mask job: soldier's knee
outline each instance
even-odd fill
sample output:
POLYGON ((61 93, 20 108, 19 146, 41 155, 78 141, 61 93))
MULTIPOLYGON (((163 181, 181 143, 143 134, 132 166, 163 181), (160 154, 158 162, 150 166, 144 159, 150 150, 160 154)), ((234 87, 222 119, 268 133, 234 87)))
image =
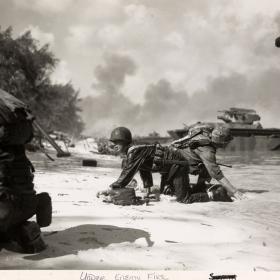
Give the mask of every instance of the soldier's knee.
POLYGON ((7 222, 8 222, 12 214, 12 209, 10 205, 8 204, 10 203, 2 202, 0 200, 0 227, 3 228, 5 226, 7 226, 7 222))
POLYGON ((24 253, 35 253, 40 252, 46 248, 47 246, 43 240, 41 236, 41 231, 39 225, 35 222, 31 222, 27 221, 21 225, 17 231, 17 236, 16 240, 22 248, 24 253))
POLYGON ((10 212, 9 209, 1 208, 0 206, 0 224, 1 224, 6 221, 9 216, 10 212))

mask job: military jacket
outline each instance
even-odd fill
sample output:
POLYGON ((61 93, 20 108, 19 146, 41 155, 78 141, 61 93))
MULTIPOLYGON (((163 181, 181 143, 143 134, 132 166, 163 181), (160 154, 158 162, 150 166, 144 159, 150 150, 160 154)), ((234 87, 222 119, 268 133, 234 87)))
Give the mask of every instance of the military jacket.
POLYGON ((216 148, 210 145, 206 145, 204 146, 200 146, 194 149, 192 149, 188 147, 184 149, 180 149, 179 151, 182 155, 189 163, 190 174, 194 174, 195 175, 199 174, 199 166, 203 163, 211 177, 217 180, 221 180, 224 176, 223 173, 220 168, 216 161, 216 148))
POLYGON ((154 154, 155 156, 156 145, 139 145, 135 146, 131 146, 128 150, 126 157, 126 161, 124 165, 123 164, 123 169, 117 181, 110 185, 113 188, 124 188, 133 178, 138 171, 143 182, 144 187, 147 188, 153 186, 153 180, 152 173, 154 154))

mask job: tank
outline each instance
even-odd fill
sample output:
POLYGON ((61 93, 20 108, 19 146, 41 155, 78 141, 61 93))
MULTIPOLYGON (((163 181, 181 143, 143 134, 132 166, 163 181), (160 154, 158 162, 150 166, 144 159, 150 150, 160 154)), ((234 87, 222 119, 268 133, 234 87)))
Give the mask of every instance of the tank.
MULTIPOLYGON (((233 139, 225 149, 230 151, 234 151, 261 150, 280 150, 280 129, 276 128, 263 128, 260 122, 260 117, 255 110, 251 109, 237 108, 233 107, 228 110, 217 111, 219 112, 217 118, 223 122, 202 122, 195 123, 198 124, 204 124, 212 126, 221 125, 229 127, 232 135, 233 139)), ((183 137, 187 134, 190 127, 196 124, 193 124, 192 124, 181 129, 169 130, 168 132, 171 137, 175 140, 183 137)))

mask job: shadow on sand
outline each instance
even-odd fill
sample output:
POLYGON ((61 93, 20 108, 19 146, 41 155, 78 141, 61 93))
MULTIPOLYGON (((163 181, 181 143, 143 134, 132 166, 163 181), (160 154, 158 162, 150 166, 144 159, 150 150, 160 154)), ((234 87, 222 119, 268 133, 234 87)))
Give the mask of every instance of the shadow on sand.
POLYGON ((240 191, 244 193, 255 193, 259 194, 269 192, 268 190, 257 190, 251 189, 253 190, 245 189, 237 189, 240 191))
POLYGON ((37 261, 49 258, 53 258, 72 254, 76 254, 80 251, 85 251, 91 249, 96 249, 108 246, 115 243, 129 242, 132 243, 141 238, 145 239, 149 248, 155 243, 151 241, 149 232, 132 228, 125 228, 108 225, 96 225, 88 224, 86 225, 82 225, 66 229, 62 231, 43 232, 44 239, 48 245, 47 249, 40 253, 35 255, 25 256, 24 259, 37 261))

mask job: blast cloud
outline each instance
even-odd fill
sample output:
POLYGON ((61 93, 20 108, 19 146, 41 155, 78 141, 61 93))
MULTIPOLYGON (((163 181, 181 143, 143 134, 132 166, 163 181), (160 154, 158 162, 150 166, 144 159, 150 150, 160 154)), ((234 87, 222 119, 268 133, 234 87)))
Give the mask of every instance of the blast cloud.
POLYGON ((118 94, 125 81, 126 76, 135 74, 136 69, 136 65, 130 57, 122 55, 112 54, 106 54, 104 57, 105 62, 104 65, 98 65, 94 71, 97 82, 93 84, 93 87, 98 90, 102 93, 109 95, 113 95, 118 94))
POLYGON ((106 136, 113 127, 121 125, 128 125, 135 122, 135 120, 139 114, 139 105, 133 103, 129 98, 122 94, 121 89, 125 82, 126 76, 133 75, 136 70, 136 66, 132 59, 125 55, 111 54, 106 54, 104 57, 104 64, 97 66, 94 72, 96 79, 92 87, 97 91, 98 95, 94 97, 88 97, 84 99, 81 105, 83 110, 83 114, 87 127, 87 134, 96 134, 102 136, 106 136))
POLYGON ((164 135, 168 129, 177 128, 181 128, 183 123, 190 124, 197 121, 216 121, 216 115, 218 110, 227 109, 230 107, 243 107, 256 109, 261 115, 264 123, 270 123, 277 127, 274 116, 277 116, 280 105, 280 100, 278 96, 278 91, 280 87, 280 69, 272 68, 259 73, 253 77, 249 77, 244 74, 232 73, 230 75, 214 78, 208 82, 207 90, 197 91, 190 97, 186 91, 178 91, 174 89, 169 81, 163 79, 148 86, 145 93, 145 99, 143 104, 136 104, 123 94, 121 90, 127 75, 133 75, 136 71, 136 66, 132 59, 127 56, 114 54, 105 57, 105 64, 99 66, 95 69, 96 81, 94 87, 101 93, 97 96, 84 98, 82 106, 83 110, 83 115, 87 125, 87 134, 107 136, 114 127, 119 126, 125 126, 130 127, 134 134, 143 135, 153 131, 157 131, 164 135))
MULTIPOLYGON (((280 86, 280 68, 277 63, 280 57, 279 49, 274 47, 274 39, 279 34, 274 34, 264 19, 260 29, 248 40, 245 35, 253 32, 250 24, 247 30, 242 31, 242 36, 243 55, 238 55, 239 59, 244 58, 246 67, 241 67, 240 71, 234 70, 229 70, 209 78, 204 89, 189 92, 177 89, 176 85, 166 78, 159 79, 147 86, 144 95, 144 101, 140 104, 133 102, 133 98, 123 94, 122 90, 127 78, 137 74, 137 67, 132 56, 122 55, 117 53, 107 54, 104 58, 104 63, 96 67, 94 72, 96 80, 93 85, 98 95, 84 99, 82 106, 84 119, 87 123, 87 134, 108 136, 112 128, 119 126, 125 126, 130 127, 134 134, 145 135, 153 131, 166 135, 166 130, 182 127, 183 123, 189 124, 199 121, 216 121, 217 111, 234 107, 240 107, 254 109, 260 114, 263 127, 279 127, 277 120, 278 112, 280 105, 280 100, 278 93, 280 86)), ((280 26, 280 15, 275 18, 274 24, 280 26)))

